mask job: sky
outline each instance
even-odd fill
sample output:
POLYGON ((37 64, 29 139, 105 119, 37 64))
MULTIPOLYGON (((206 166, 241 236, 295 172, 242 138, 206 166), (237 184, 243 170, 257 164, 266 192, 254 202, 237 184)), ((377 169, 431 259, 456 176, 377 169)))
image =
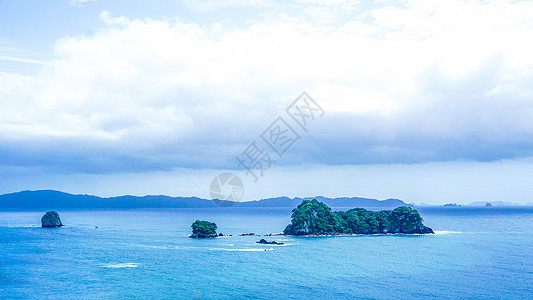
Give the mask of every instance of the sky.
POLYGON ((161 194, 210 198, 210 183, 217 174, 229 172, 241 177, 244 187, 243 201, 280 196, 356 196, 382 199, 399 198, 406 202, 436 204, 487 201, 533 203, 533 7, 532 1, 409 1, 295 0, 291 1, 233 0, 168 0, 151 2, 132 0, 6 0, 0 2, 0 193, 44 189, 103 196, 161 194), (260 164, 241 163, 256 149, 260 164))

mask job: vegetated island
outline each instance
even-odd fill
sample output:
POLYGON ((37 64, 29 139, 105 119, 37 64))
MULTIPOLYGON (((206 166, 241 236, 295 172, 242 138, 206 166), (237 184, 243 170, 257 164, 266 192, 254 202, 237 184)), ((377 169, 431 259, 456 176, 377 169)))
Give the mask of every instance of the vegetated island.
MULTIPOLYGON (((423 220, 418 211, 410 207, 404 206, 399 207, 392 210, 370 211, 363 208, 356 208, 345 211, 333 211, 325 204, 315 199, 303 201, 292 211, 291 222, 283 231, 283 235, 314 236, 361 234, 434 234, 433 230, 422 223, 423 220)), ((192 232, 191 238, 212 238, 223 235, 216 232, 217 225, 213 222, 196 220, 192 225, 192 232)), ((256 243, 265 244, 278 244, 283 245, 283 243, 271 242, 262 239, 256 243)), ((242 234, 239 236, 256 236, 252 233, 247 234, 242 234)))
POLYGON ((191 226, 192 228, 192 233, 191 238, 212 238, 220 236, 216 233, 217 227, 215 223, 207 221, 196 220, 191 226))
POLYGON ((283 233, 286 235, 295 235, 302 236, 317 235, 321 236, 326 235, 357 234, 390 234, 394 233, 413 234, 430 234, 434 233, 432 229, 423 225, 423 220, 418 211, 412 208, 404 206, 399 207, 392 210, 370 211, 362 208, 356 208, 345 211, 334 212, 325 204, 314 199, 302 201, 292 212, 291 222, 285 229, 283 233))

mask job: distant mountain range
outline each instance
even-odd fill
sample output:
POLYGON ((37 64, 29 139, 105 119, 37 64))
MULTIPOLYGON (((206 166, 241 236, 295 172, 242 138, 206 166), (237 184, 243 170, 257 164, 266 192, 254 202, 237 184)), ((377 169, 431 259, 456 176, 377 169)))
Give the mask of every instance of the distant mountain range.
MULTIPOLYGON (((40 190, 36 191, 24 191, 0 195, 0 209, 109 209, 132 208, 200 208, 217 207, 217 204, 211 200, 194 197, 173 197, 161 195, 135 196, 128 195, 115 197, 101 197, 90 195, 76 195, 53 190, 40 190)), ((333 208, 351 208, 358 207, 380 209, 389 209, 401 206, 412 206, 398 199, 379 200, 366 198, 352 197, 329 198, 318 196, 317 197, 297 198, 280 197, 244 202, 236 202, 233 207, 268 207, 293 208, 297 206, 302 200, 314 198, 333 208)))

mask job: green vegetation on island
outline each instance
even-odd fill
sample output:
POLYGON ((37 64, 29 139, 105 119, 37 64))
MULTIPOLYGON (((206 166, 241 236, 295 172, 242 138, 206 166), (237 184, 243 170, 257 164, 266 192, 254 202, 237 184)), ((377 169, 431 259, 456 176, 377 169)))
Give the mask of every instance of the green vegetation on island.
POLYGON ((218 226, 214 223, 207 221, 203 221, 197 220, 191 225, 192 229, 192 235, 189 237, 196 238, 209 238, 216 237, 218 236, 216 231, 218 226))
POLYGON ((398 207, 393 210, 371 211, 361 208, 356 208, 345 211, 333 212, 329 206, 314 199, 312 200, 303 200, 292 212, 292 216, 291 223, 284 229, 284 234, 291 235, 326 235, 349 234, 378 234, 391 233, 422 234, 433 233, 432 229, 423 225, 423 220, 418 211, 412 208, 405 206, 398 207))

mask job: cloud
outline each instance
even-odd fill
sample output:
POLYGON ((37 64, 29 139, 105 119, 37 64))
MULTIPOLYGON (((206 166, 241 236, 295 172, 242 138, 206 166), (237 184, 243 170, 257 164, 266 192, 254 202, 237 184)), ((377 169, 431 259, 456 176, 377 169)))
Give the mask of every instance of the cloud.
POLYGON ((0 55, 0 60, 6 61, 21 62, 35 64, 44 64, 44 62, 43 61, 25 58, 9 56, 0 55))
MULTIPOLYGON (((533 4, 522 2, 407 1, 404 5, 354 9, 342 23, 317 22, 314 14, 295 15, 271 14, 239 27, 226 23, 197 23, 178 20, 135 19, 102 12, 102 28, 90 35, 63 38, 55 44, 55 56, 34 76, 0 72, 0 165, 22 165, 66 172, 106 173, 110 172, 168 170, 178 167, 201 168, 230 168, 235 166, 234 158, 250 143, 305 89, 327 111, 279 163, 284 164, 322 163, 326 164, 405 163, 451 160, 491 161, 533 155, 532 47, 526 38, 533 35, 533 4)), ((319 4, 312 1, 299 1, 298 5, 330 12, 350 3, 357 7, 358 3, 335 1, 319 4)))
POLYGON ((20 48, 15 47, 7 41, 0 38, 0 61, 17 62, 27 63, 40 65, 45 63, 44 61, 36 59, 28 58, 35 55, 35 53, 30 52, 20 48))
POLYGON ((73 6, 84 7, 86 3, 99 1, 97 0, 70 0, 69 5, 73 6))
POLYGON ((213 11, 221 9, 230 8, 255 7, 267 7, 275 5, 272 1, 256 0, 186 0, 185 3, 187 6, 195 10, 203 12, 213 11))

